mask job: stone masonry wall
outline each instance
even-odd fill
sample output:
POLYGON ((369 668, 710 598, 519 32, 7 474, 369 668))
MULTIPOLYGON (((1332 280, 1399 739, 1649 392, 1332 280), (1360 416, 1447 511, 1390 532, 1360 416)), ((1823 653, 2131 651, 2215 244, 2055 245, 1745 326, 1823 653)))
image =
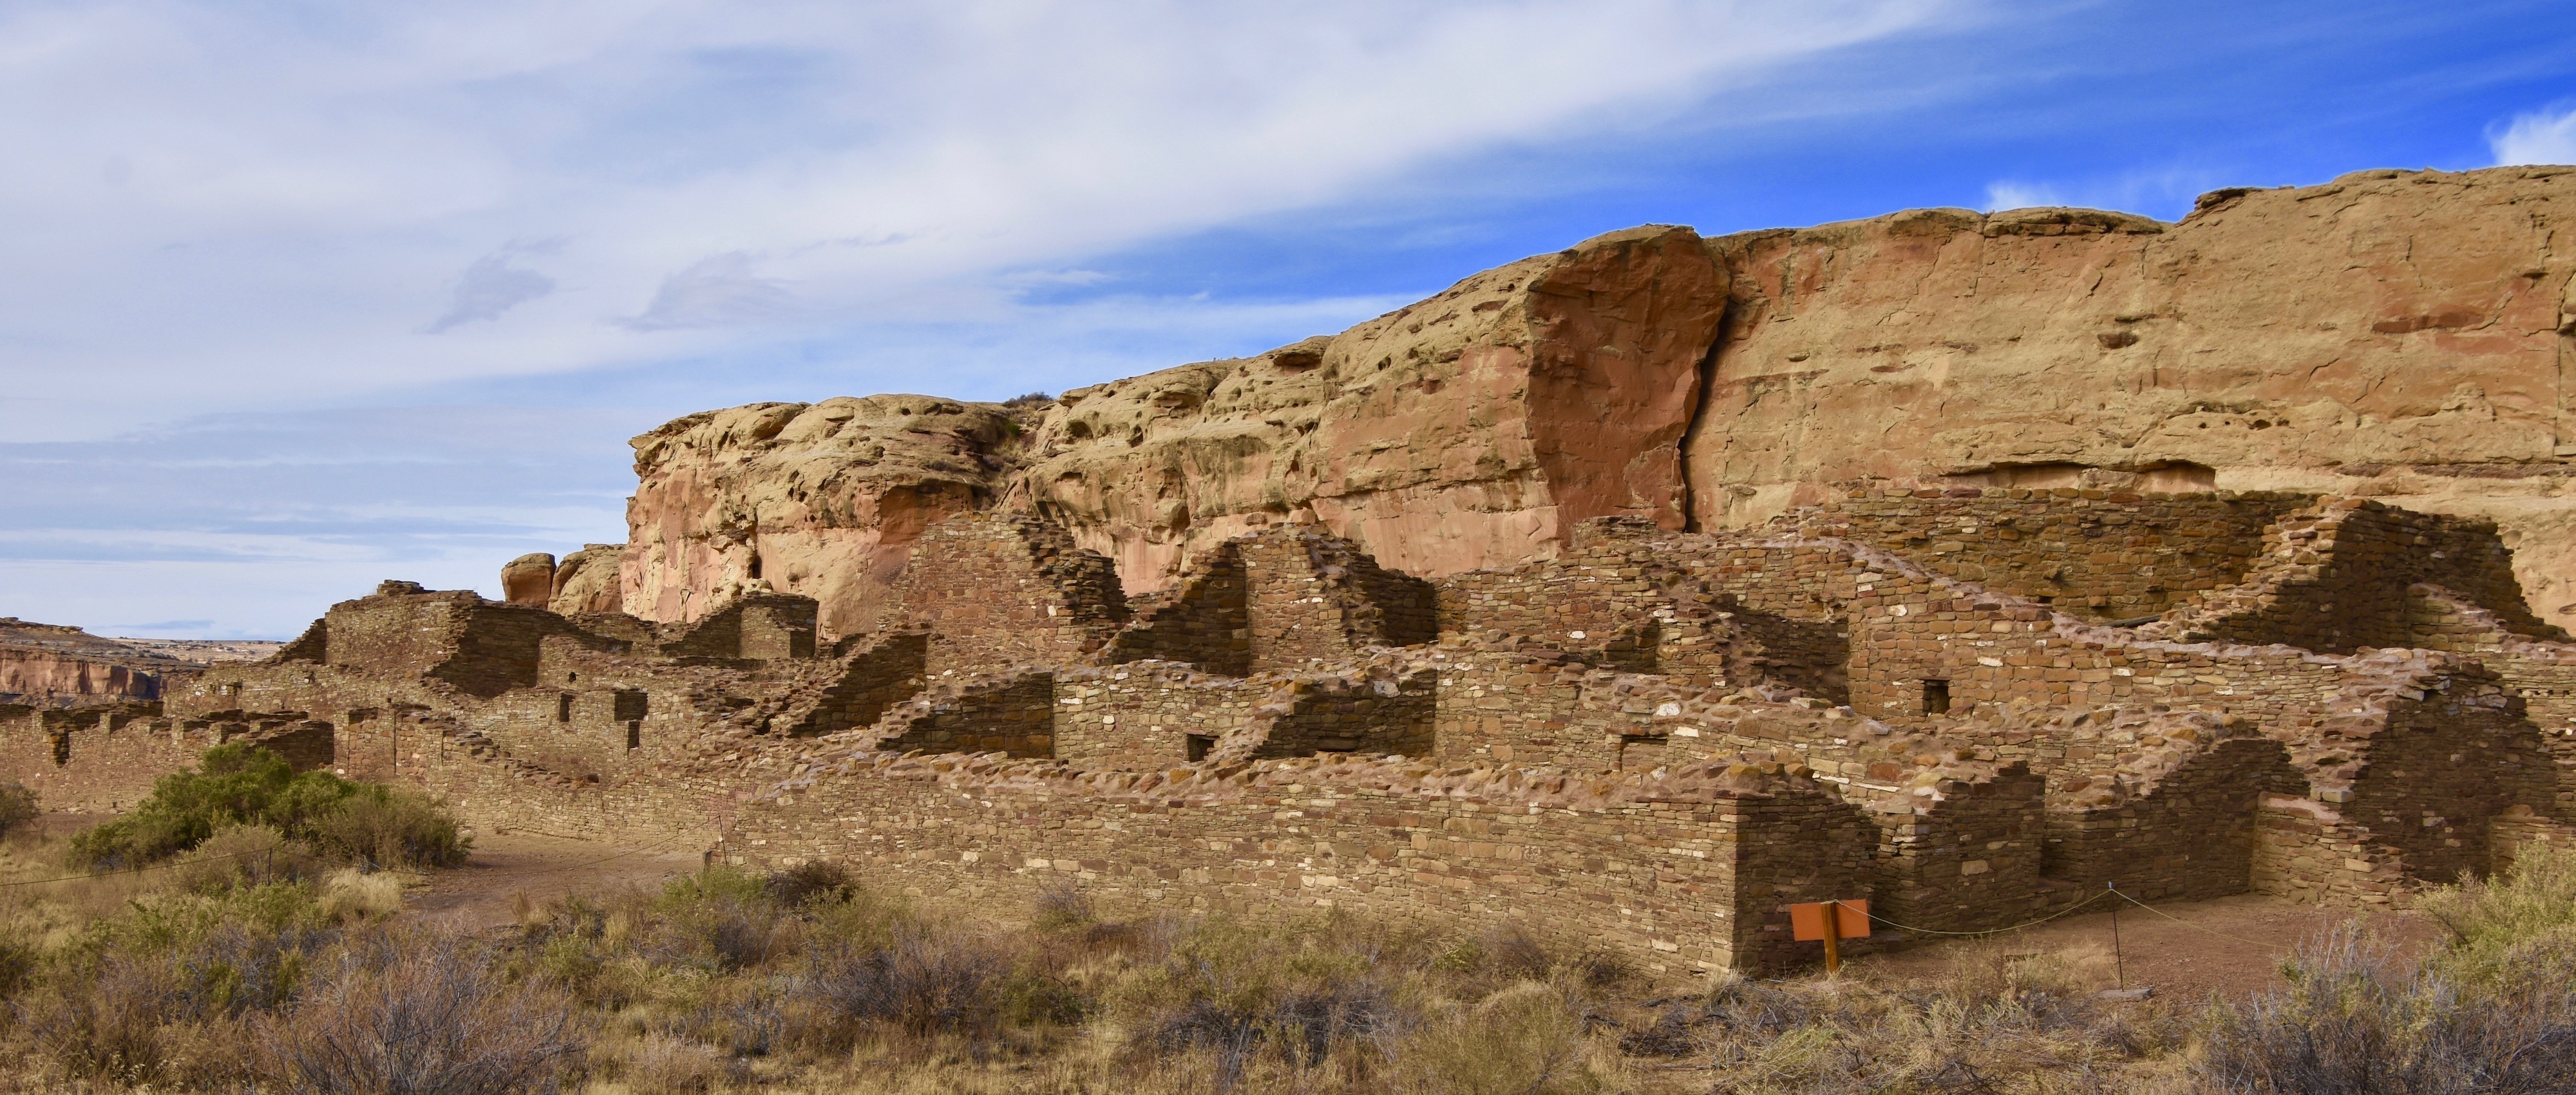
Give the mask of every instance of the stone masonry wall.
POLYGON ((1302 526, 1276 527, 1235 541, 1246 569, 1250 666, 1253 672, 1299 669, 1314 661, 1350 662, 1358 652, 1373 646, 1402 646, 1428 641, 1435 632, 1430 584, 1387 572, 1345 540, 1302 526))
POLYGON ((2041 888, 2044 780, 2020 762, 2000 766, 1951 763, 1936 769, 1923 769, 1898 790, 1867 796, 1862 807, 1879 826, 1881 883, 1874 912, 1906 927, 1934 931, 1976 931, 2012 923, 2043 907, 2049 895, 2041 888))
POLYGON ((931 677, 987 672, 1019 664, 1075 664, 1105 645, 1129 617, 1128 607, 1108 559, 1076 547, 1058 526, 1028 515, 982 512, 956 516, 924 530, 900 584, 907 623, 934 633, 926 669, 931 677))
POLYGON ((1148 603, 1140 602, 1133 621, 1113 638, 1103 660, 1114 663, 1153 660, 1193 663, 1212 673, 1246 677, 1253 672, 1246 569, 1239 545, 1229 540, 1196 562, 1175 590, 1148 603))
POLYGON ((2282 493, 2144 494, 2073 488, 2039 489, 1965 488, 1904 490, 1863 488, 1842 491, 1842 497, 1774 519, 1773 527, 1807 538, 1844 538, 1894 552, 1947 577, 2052 605, 2062 611, 2096 621, 2149 617, 2241 581, 2261 555, 2263 531, 2283 514, 2314 502, 2314 496, 2282 493))
POLYGON ((1266 762, 1227 773, 1189 771, 1177 785, 1160 773, 1065 774, 967 757, 905 761, 863 754, 782 786, 746 806, 722 848, 732 862, 773 865, 832 858, 946 897, 990 904, 1027 901, 1054 880, 1074 880, 1108 907, 1132 911, 1225 912, 1260 920, 1327 908, 1424 921, 1455 929, 1514 924, 1568 950, 1606 944, 1628 950, 1653 969, 1780 969, 1811 959, 1815 946, 1789 942, 1784 906, 1795 901, 1857 896, 1869 890, 1869 831, 1857 812, 1804 781, 1773 774, 1691 801, 1648 794, 1608 802, 1542 807, 1550 781, 1562 792, 1568 781, 1543 772, 1476 772, 1442 787, 1428 768, 1390 769, 1383 763, 1266 762))
POLYGON ((894 752, 966 753, 999 752, 1015 757, 1054 758, 1054 675, 1042 670, 940 687, 930 694, 905 702, 888 713, 870 732, 881 737, 880 748, 894 752))
POLYGON ((1267 700, 1274 682, 1208 674, 1186 664, 1161 661, 1134 661, 1106 667, 1060 671, 1055 678, 1054 739, 1058 759, 1094 765, 1150 769, 1201 760, 1222 740, 1269 721, 1255 710, 1267 700))
POLYGON ((2563 641, 2567 635, 2533 615, 2512 572, 2512 556, 2488 521, 2406 512, 2363 499, 2333 499, 2286 517, 2267 533, 2265 563, 2242 584, 2157 623, 2150 634, 2187 640, 2288 644, 2323 653, 2346 653, 2365 647, 2407 646, 2416 636, 2411 584, 2434 584, 2490 611, 2508 631, 2522 636, 2563 641))
POLYGON ((1286 689, 1289 708, 1270 721, 1266 733, 1251 755, 1257 758, 1303 757, 1321 753, 1385 754, 1421 758, 1434 753, 1436 673, 1425 669, 1406 673, 1353 678, 1339 676, 1294 678, 1286 689))
POLYGON ((16 705, 0 706, 0 772, 36 793, 40 810, 109 814, 130 807, 148 795, 155 778, 193 764, 201 750, 218 743, 224 728, 202 723, 192 729, 179 720, 163 717, 159 703, 133 702, 65 710, 16 705))

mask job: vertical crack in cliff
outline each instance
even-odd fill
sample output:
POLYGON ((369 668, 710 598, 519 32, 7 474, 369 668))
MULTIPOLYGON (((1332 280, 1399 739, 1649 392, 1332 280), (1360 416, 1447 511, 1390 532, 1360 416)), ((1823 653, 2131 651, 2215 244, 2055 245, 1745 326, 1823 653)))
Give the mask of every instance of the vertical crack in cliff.
POLYGON ((1703 531, 1697 507, 1691 460, 1708 415, 1708 406, 1715 383, 1719 355, 1728 338, 1729 328, 1737 310, 1732 294, 1721 313, 1710 345, 1698 360, 1690 401, 1688 421, 1677 443, 1677 481, 1683 521, 1682 530, 1686 532, 1703 531))

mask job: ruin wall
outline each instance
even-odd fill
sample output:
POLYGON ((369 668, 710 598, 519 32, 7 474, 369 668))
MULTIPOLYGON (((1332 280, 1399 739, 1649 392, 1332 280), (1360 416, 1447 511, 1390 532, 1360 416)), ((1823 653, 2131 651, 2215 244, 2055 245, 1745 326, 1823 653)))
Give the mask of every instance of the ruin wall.
POLYGON ((721 854, 735 864, 776 866, 829 857, 933 895, 987 905, 1024 902, 1063 879, 1120 913, 1225 913, 1260 921, 1331 908, 1458 928, 1515 925, 1568 952, 1606 945, 1629 951, 1655 972, 1721 969, 1776 970, 1810 960, 1815 947, 1787 941, 1787 903, 1854 896, 1870 889, 1872 836, 1858 812, 1804 781, 1775 776, 1759 790, 1707 794, 1705 801, 1648 799, 1547 808, 1519 792, 1548 774, 1482 772, 1489 795, 1458 794, 1403 774, 1379 782, 1345 778, 1316 762, 1276 762, 1228 775, 1200 771, 1176 787, 1161 774, 1109 773, 1048 778, 1048 771, 953 756, 903 762, 879 754, 789 782, 747 805, 726 836, 721 854))

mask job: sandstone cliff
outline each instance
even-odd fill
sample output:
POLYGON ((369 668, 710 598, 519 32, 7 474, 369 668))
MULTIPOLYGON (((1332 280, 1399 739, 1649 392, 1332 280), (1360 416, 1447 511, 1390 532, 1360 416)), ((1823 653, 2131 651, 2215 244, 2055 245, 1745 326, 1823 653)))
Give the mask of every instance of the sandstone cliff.
POLYGON ((946 517, 992 504, 1018 423, 1003 407, 927 397, 895 395, 825 400, 816 404, 766 403, 684 417, 634 440, 639 488, 629 504, 630 540, 622 555, 622 611, 658 621, 693 620, 756 583, 821 600, 825 633, 839 635, 871 628, 921 529, 946 517))
POLYGON ((1822 497, 1822 484, 1847 480, 2294 490, 2388 498, 2414 509, 2497 518, 2534 604, 2558 624, 2576 620, 2576 500, 2569 497, 2568 361, 2576 264, 2576 170, 2515 168, 2463 173, 2360 172, 2321 187, 2214 191, 2181 224, 2073 210, 1925 210, 1804 230, 1745 233, 1710 241, 1737 279, 1715 375, 1686 453, 1697 521, 1741 526, 1822 497))
POLYGON ((0 619, 0 695, 57 702, 84 702, 113 699, 158 699, 170 676, 190 674, 196 668, 171 656, 145 651, 119 641, 88 634, 81 628, 25 622, 12 617, 0 619))
POLYGON ((827 635, 872 627, 920 529, 952 513, 995 505, 1042 512, 1115 561, 1131 594, 1164 588, 1192 553, 1270 522, 1312 522, 1357 539, 1389 567, 1431 576, 1555 555, 1576 520, 1624 513, 1672 527, 1754 524, 1819 497, 1832 482, 2295 490, 2386 497, 2414 509, 2495 517, 2542 616, 2576 625, 2576 450, 2564 377, 2576 324, 2576 170, 2516 168, 2464 173, 2362 172, 2316 188, 2213 192, 2180 224, 2088 210, 1917 210, 1858 222, 1701 239, 1686 228, 1635 228, 1476 275, 1413 307, 1256 357, 1195 364, 1066 393, 1023 437, 1006 408, 905 395, 754 406, 690 416, 637 439, 639 485, 619 586, 627 612, 680 620, 755 580, 822 600, 827 635))
POLYGON ((1252 358, 1192 365, 1066 393, 1033 440, 1033 462, 1006 500, 1065 522, 1082 545, 1114 558, 1131 593, 1166 586, 1191 554, 1274 521, 1314 522, 1363 541, 1385 566, 1425 575, 1516 563, 1552 554, 1578 520, 1603 515, 1640 515, 1678 529, 1687 516, 1679 446, 1700 393, 1701 367, 1727 301, 1728 276, 1688 228, 1639 228, 1475 275, 1430 299, 1348 330, 1252 358))

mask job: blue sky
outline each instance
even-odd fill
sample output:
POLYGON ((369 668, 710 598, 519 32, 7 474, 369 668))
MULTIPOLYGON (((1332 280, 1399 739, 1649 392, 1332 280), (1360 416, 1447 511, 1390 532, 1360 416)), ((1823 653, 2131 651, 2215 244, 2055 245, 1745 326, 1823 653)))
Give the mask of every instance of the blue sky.
POLYGON ((2576 161, 2576 6, 2560 3, 2021 2, 1944 0, 1118 3, 428 0, 403 6, 244 0, 0 2, 0 616, 168 637, 276 637, 387 576, 496 593, 498 564, 519 553, 622 540, 630 437, 689 410, 902 390, 989 399, 1065 388, 1334 331, 1490 266, 1639 222, 1687 223, 1709 233, 1846 219, 1917 206, 2096 205, 2174 219, 2217 186, 2312 184, 2355 169, 2576 161))

